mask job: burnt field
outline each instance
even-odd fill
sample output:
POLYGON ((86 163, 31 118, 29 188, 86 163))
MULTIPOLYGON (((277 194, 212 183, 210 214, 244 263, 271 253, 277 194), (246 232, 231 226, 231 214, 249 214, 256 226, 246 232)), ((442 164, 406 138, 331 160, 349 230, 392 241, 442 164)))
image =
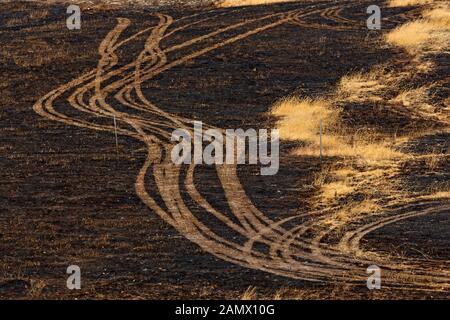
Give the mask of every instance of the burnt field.
POLYGON ((424 7, 389 7, 378 1, 383 13, 382 30, 368 30, 366 8, 374 1, 301 1, 287 3, 244 7, 110 6, 82 7, 82 30, 68 30, 66 5, 18 2, 2 4, 0 15, 0 249, 0 297, 32 299, 111 298, 190 299, 240 299, 245 293, 252 298, 315 299, 369 298, 374 299, 447 299, 450 284, 449 119, 449 80, 448 49, 416 53, 385 43, 384 36, 397 27, 422 16, 424 7), (170 163, 170 133, 177 128, 190 128, 194 119, 214 128, 280 128, 281 135, 279 172, 272 176, 262 176, 258 165, 174 165, 170 163), (284 138, 283 132, 303 132, 302 123, 286 128, 273 107, 288 96, 329 103, 334 122, 326 127, 325 152, 322 159, 307 136, 284 138), (382 271, 382 289, 369 291, 366 285, 368 265, 378 265, 382 271), (82 290, 68 290, 66 268, 71 265, 81 266, 82 290))

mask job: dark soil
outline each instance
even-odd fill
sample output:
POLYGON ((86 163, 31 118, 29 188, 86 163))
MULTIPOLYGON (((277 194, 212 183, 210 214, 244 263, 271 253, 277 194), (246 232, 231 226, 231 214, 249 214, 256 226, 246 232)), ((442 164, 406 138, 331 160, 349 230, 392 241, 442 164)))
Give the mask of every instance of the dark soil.
MULTIPOLYGON (((120 155, 116 156, 114 135, 65 125, 42 118, 33 111, 32 105, 46 93, 95 67, 98 60, 97 48, 104 36, 114 27, 116 17, 127 17, 132 21, 128 35, 157 21, 149 16, 158 8, 135 9, 127 7, 107 11, 93 10, 83 12, 82 31, 69 31, 65 26, 65 7, 15 2, 4 5, 0 13, 0 93, 0 182, 0 298, 141 298, 164 299, 189 298, 239 298, 249 286, 257 286, 259 297, 272 297, 279 288, 295 288, 317 298, 428 298, 427 294, 386 290, 382 293, 369 293, 364 284, 340 291, 340 284, 320 285, 281 277, 237 266, 209 255, 181 236, 140 201, 134 190, 134 182, 146 154, 140 143, 130 138, 119 137, 120 155), (66 267, 73 264, 81 266, 83 290, 71 291, 66 288, 66 267), (28 17, 37 10, 49 10, 46 17, 34 19, 28 17), (33 44, 42 42, 48 45, 34 49, 33 44)), ((264 114, 276 100, 291 94, 314 96, 328 94, 341 77, 356 70, 368 70, 374 65, 393 59, 395 51, 379 45, 381 34, 398 23, 388 22, 382 32, 370 32, 364 27, 349 31, 302 28, 297 25, 286 24, 220 49, 163 74, 144 87, 153 102, 164 110, 224 128, 269 127, 274 122, 264 114)), ((306 191, 299 196, 299 189, 311 183, 321 164, 317 158, 294 157, 287 154, 295 144, 282 145, 281 167, 277 176, 259 177, 257 167, 241 167, 238 173, 251 200, 268 215, 281 216, 308 209, 308 199, 315 190, 306 191)), ((416 255, 423 251, 436 258, 449 260, 449 215, 437 217, 423 217, 393 225, 370 235, 366 244, 375 249, 401 248, 404 254, 416 255)), ((217 22, 209 22, 177 35, 176 41, 187 40, 220 23, 224 25, 279 8, 310 6, 310 3, 292 3, 282 5, 245 8, 217 22)), ((211 185, 198 185, 199 190, 209 191, 208 197, 217 203, 224 201, 214 190, 214 178, 206 167, 202 174, 210 177, 211 185)), ((367 2, 355 1, 354 7, 345 14, 354 19, 365 19, 367 2)), ((201 9, 163 8, 163 12, 176 18, 201 9)), ((351 117, 373 122, 372 114, 361 108, 354 108, 351 117)), ((133 57, 141 48, 128 46, 129 56, 133 57)), ((448 142, 448 136, 436 139, 438 147, 448 142)), ((321 22, 322 16, 310 16, 311 22, 321 22)), ((405 179, 413 177, 416 183, 423 184, 420 179, 408 174, 405 179)), ((395 9, 386 9, 386 14, 396 15, 395 9)), ((448 175, 436 179, 448 183, 448 175)), ((419 150, 431 147, 418 143, 419 150)))

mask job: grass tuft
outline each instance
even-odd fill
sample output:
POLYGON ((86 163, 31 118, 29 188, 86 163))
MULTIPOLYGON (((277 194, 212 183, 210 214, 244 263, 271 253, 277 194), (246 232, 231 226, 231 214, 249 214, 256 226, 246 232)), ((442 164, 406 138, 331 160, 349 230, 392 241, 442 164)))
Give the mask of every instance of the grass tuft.
POLYGON ((413 21, 400 26, 387 34, 386 36, 386 40, 389 44, 405 48, 410 54, 417 54, 426 51, 442 51, 447 49, 450 43, 450 10, 449 6, 440 6, 424 12, 424 18, 413 21))
POLYGON ((391 0, 388 2, 388 6, 390 7, 394 7, 411 6, 418 5, 429 4, 434 2, 434 0, 391 0))
POLYGON ((255 300, 257 296, 257 294, 256 287, 249 287, 243 294, 241 298, 241 300, 255 300))
POLYGON ((275 3, 288 2, 297 1, 295 0, 225 0, 218 2, 217 6, 220 7, 229 7, 244 6, 259 5, 263 5, 275 3))
POLYGON ((280 132, 280 138, 287 140, 300 140, 312 143, 315 143, 320 129, 320 121, 322 120, 326 126, 332 125, 336 122, 338 114, 338 110, 333 110, 328 102, 324 100, 302 99, 295 97, 288 97, 276 103, 269 114, 279 118, 278 125, 280 132))

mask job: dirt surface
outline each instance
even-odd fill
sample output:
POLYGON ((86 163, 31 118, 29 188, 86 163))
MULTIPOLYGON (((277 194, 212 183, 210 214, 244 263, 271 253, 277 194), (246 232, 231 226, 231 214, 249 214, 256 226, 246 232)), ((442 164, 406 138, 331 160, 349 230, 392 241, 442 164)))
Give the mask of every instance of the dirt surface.
MULTIPOLYGON (((275 101, 288 95, 327 96, 342 76, 387 62, 406 66, 406 53, 382 44, 382 34, 419 14, 417 7, 383 8, 383 31, 369 31, 365 26, 367 1, 301 1, 284 4, 238 8, 196 8, 119 6, 83 10, 81 30, 67 30, 65 5, 15 2, 4 4, 0 13, 0 91, 0 163, 0 298, 140 298, 163 299, 192 298, 240 298, 247 287, 256 286, 258 298, 271 298, 281 290, 284 298, 318 299, 367 298, 449 298, 449 199, 421 199, 416 195, 449 183, 448 156, 431 168, 426 160, 403 161, 395 179, 407 186, 408 202, 387 205, 377 217, 368 215, 338 230, 319 224, 317 203, 311 203, 318 191, 312 187, 316 175, 327 166, 340 163, 341 159, 295 156, 290 151, 298 142, 282 142, 280 168, 276 176, 260 176, 258 166, 172 166, 167 159, 171 130, 189 126, 190 120, 198 120, 217 128, 271 128, 275 122, 266 113, 275 101), (366 267, 373 263, 383 268, 383 290, 370 291, 366 288, 366 267), (82 291, 66 289, 66 267, 79 264, 82 271, 82 291), (118 153, 115 144, 113 118, 118 119, 118 153)), ((419 155, 431 152, 448 152, 449 142, 443 123, 422 120, 376 105, 349 105, 344 106, 343 120, 377 128, 386 133, 406 133, 424 128, 435 130, 400 147, 406 152, 419 155)), ((449 77, 444 65, 434 76, 437 80, 449 77)))

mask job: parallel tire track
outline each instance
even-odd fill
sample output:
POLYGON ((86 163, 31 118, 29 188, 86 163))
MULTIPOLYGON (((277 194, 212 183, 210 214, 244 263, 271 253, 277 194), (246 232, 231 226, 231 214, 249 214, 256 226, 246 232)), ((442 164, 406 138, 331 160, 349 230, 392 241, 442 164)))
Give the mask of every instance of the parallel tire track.
MULTIPOLYGON (((363 267, 371 262, 359 244, 362 238, 370 232, 391 223, 416 216, 442 212, 442 209, 425 209, 409 214, 397 215, 392 211, 378 221, 357 228, 350 226, 338 245, 328 245, 322 241, 328 232, 321 233, 311 240, 306 234, 321 224, 323 216, 313 213, 300 217, 295 216, 279 221, 272 221, 251 202, 239 180, 235 165, 216 165, 216 169, 220 185, 228 202, 228 208, 235 219, 220 211, 204 197, 194 184, 195 165, 189 166, 184 175, 182 167, 171 164, 170 156, 172 147, 170 136, 172 130, 182 128, 191 131, 191 120, 168 113, 149 101, 142 90, 141 85, 162 73, 215 50, 284 24, 292 23, 311 28, 331 28, 335 30, 347 30, 355 28, 353 20, 342 17, 341 12, 350 2, 344 0, 342 5, 330 6, 326 4, 315 5, 310 9, 293 9, 241 21, 164 49, 162 42, 174 34, 206 21, 212 21, 228 13, 214 14, 191 21, 197 14, 176 20, 167 15, 157 14, 158 22, 154 27, 144 29, 120 41, 123 32, 132 22, 127 19, 119 19, 116 27, 105 37, 99 48, 100 59, 97 68, 47 94, 34 105, 34 109, 38 114, 51 120, 90 129, 113 132, 112 126, 83 119, 83 115, 95 116, 102 120, 116 117, 119 123, 118 133, 132 137, 142 142, 147 148, 147 157, 136 179, 135 186, 136 193, 150 209, 188 239, 215 256, 235 264, 287 277, 312 281, 331 281, 362 282, 366 277, 363 267), (116 50, 132 41, 137 41, 142 34, 149 34, 143 48, 134 62, 121 66, 116 50), (192 201, 206 215, 246 240, 242 242, 221 236, 205 223, 204 216, 192 211, 183 190, 192 201), (319 25, 308 23, 303 19, 316 13, 338 25, 319 25), (75 108, 81 116, 67 116, 63 111, 67 107, 75 108), (269 248, 268 252, 259 251, 255 244, 263 244, 269 248), (286 228, 286 222, 300 221, 295 228, 286 228), (149 179, 154 182, 156 189, 149 190, 149 179), (177 58, 171 58, 171 54, 176 51, 180 53, 177 58), (131 114, 125 111, 132 109, 140 112, 131 114), (231 31, 235 32, 233 36, 223 37, 231 31), (202 45, 202 47, 193 51, 186 50, 202 45), (68 94, 69 98, 64 102, 62 97, 68 94), (156 195, 164 202, 159 204, 156 195)), ((381 257, 377 262, 389 270, 384 284, 396 287, 409 282, 410 287, 436 291, 449 289, 449 274, 441 269, 438 262, 432 262, 424 268, 408 266, 409 261, 402 261, 402 269, 395 266, 396 261, 381 257), (415 278, 411 284, 411 271, 415 278)))

